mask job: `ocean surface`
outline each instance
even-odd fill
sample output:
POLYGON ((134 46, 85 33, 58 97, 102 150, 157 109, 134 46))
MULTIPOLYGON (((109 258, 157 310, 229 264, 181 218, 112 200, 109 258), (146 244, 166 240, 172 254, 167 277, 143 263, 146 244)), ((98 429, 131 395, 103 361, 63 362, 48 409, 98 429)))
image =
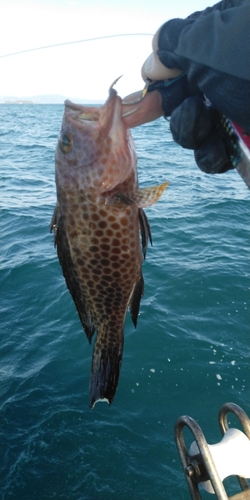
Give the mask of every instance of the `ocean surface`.
MULTIPOLYGON (((154 185, 169 180, 170 184, 159 201, 146 211, 151 225, 154 246, 149 248, 143 267, 145 290, 136 330, 128 313, 125 324, 125 343, 119 386, 112 406, 99 402, 92 411, 88 406, 88 390, 92 351, 83 331, 73 302, 64 281, 49 227, 56 199, 54 176, 54 153, 63 113, 62 105, 1 105, 1 119, 1 354, 1 421, 2 463, 1 500, 181 500, 190 498, 174 439, 174 424, 180 415, 189 415, 199 423, 209 444, 219 442, 221 437, 217 420, 218 411, 223 403, 231 401, 239 405, 249 414, 249 329, 249 191, 236 171, 216 176, 205 175, 196 167, 192 152, 184 150, 172 141, 168 123, 164 119, 140 127, 133 131, 137 151, 140 186, 154 185)), ((207 493, 203 498, 213 498, 207 493)))

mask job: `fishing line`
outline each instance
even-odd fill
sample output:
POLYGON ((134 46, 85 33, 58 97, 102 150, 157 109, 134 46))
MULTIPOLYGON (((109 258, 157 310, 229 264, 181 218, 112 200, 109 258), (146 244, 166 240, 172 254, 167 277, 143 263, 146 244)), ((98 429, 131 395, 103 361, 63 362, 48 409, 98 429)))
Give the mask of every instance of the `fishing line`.
POLYGON ((138 36, 153 36, 153 34, 145 33, 127 33, 123 34, 119 34, 109 35, 91 38, 81 40, 65 42, 57 44, 54 44, 46 46, 38 47, 15 52, 2 55, 0 55, 0 58, 10 57, 15 55, 19 55, 25 53, 53 48, 72 44, 76 44, 106 39, 113 38, 121 37, 138 36))

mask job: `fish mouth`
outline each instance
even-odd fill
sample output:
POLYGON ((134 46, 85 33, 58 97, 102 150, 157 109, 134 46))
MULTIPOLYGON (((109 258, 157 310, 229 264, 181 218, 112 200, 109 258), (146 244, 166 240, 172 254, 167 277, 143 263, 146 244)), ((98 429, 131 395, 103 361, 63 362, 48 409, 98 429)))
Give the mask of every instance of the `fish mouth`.
POLYGON ((89 122, 90 123, 94 123, 98 122, 103 114, 106 114, 108 108, 112 108, 112 111, 115 107, 115 101, 120 99, 116 91, 113 87, 121 77, 120 75, 111 85, 109 88, 109 93, 108 98, 103 106, 97 107, 91 106, 87 106, 76 104, 69 100, 65 100, 65 110, 69 118, 73 119, 80 123, 84 124, 89 122))
POLYGON ((69 100, 65 100, 65 120, 70 123, 80 131, 89 131, 89 133, 94 135, 99 134, 99 137, 109 137, 115 144, 122 143, 126 140, 126 134, 127 128, 122 118, 122 100, 115 89, 113 87, 119 79, 120 77, 112 83, 109 89, 109 94, 105 103, 99 107, 79 105, 74 103, 69 100))
POLYGON ((90 122, 96 122, 99 120, 100 114, 99 109, 97 108, 80 105, 74 103, 69 100, 66 100, 64 104, 65 104, 65 111, 68 117, 76 121, 81 123, 90 122))

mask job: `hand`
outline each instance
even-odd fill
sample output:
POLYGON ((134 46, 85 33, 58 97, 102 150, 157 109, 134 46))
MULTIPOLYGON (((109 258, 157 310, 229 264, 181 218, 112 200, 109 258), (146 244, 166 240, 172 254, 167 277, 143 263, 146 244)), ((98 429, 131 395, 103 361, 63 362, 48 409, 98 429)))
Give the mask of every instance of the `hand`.
MULTIPOLYGON (((214 117, 214 111, 206 105, 204 99, 200 96, 191 96, 184 98, 179 106, 175 104, 181 94, 179 84, 175 88, 173 83, 172 87, 165 87, 171 91, 165 98, 160 91, 155 90, 146 94, 145 98, 139 104, 129 105, 123 105, 122 110, 123 114, 135 109, 134 113, 124 117, 123 119, 127 126, 131 128, 154 120, 163 115, 162 102, 166 98, 167 103, 164 109, 168 108, 167 115, 171 114, 170 127, 174 140, 184 148, 193 149, 196 163, 201 170, 207 173, 222 173, 234 168, 231 161, 227 146, 223 138, 218 134, 214 117)), ((141 96, 141 91, 128 95, 124 100, 131 101, 141 96)))
MULTIPOLYGON (((221 173, 234 168, 225 141, 218 132, 216 124, 213 119, 214 115, 210 108, 206 106, 202 92, 198 91, 193 95, 190 88, 188 79, 186 74, 182 75, 183 71, 179 69, 171 69, 164 66, 157 56, 159 29, 153 39, 153 52, 144 63, 141 71, 142 77, 145 81, 148 78, 155 81, 151 88, 158 86, 158 90, 154 90, 150 92, 150 87, 145 97, 140 103, 130 106, 123 105, 123 114, 125 123, 129 127, 134 127, 155 120, 161 116, 170 117, 170 127, 174 140, 184 148, 193 149, 196 162, 200 169, 205 172, 210 174, 221 173), (125 116, 126 112, 131 111, 132 109, 136 110, 132 114, 125 116)), ((124 101, 130 101, 141 95, 141 92, 126 97, 124 101)))
POLYGON ((174 141, 183 147, 189 149, 193 149, 195 160, 199 168, 204 172, 210 174, 222 173, 234 168, 231 159, 231 148, 229 138, 226 133, 222 134, 220 125, 221 120, 221 116, 220 112, 216 110, 206 103, 204 99, 196 95, 188 97, 171 113, 170 128, 174 141))
MULTIPOLYGON (((162 106, 162 94, 156 90, 147 93, 144 99, 136 105, 126 105, 122 107, 122 112, 124 121, 129 128, 132 128, 148 122, 153 121, 164 115, 164 112, 162 106), (132 114, 124 116, 127 112, 134 110, 136 111, 132 114)), ((154 36, 152 43, 153 53, 147 58, 142 67, 141 74, 144 81, 145 81, 149 78, 152 80, 166 80, 175 78, 181 74, 183 70, 175 69, 171 69, 164 66, 160 61, 157 54, 158 46, 158 41, 159 29, 154 36)), ((135 99, 141 95, 141 90, 123 98, 123 102, 137 100, 135 99)))
POLYGON ((189 86, 186 75, 174 79, 155 81, 149 84, 146 96, 142 99, 142 91, 134 93, 124 98, 122 102, 122 114, 126 125, 130 128, 155 120, 162 116, 169 117, 177 106, 178 107, 190 94, 189 86), (134 104, 125 104, 127 103, 134 101, 134 104), (136 103, 137 98, 139 102, 136 103))

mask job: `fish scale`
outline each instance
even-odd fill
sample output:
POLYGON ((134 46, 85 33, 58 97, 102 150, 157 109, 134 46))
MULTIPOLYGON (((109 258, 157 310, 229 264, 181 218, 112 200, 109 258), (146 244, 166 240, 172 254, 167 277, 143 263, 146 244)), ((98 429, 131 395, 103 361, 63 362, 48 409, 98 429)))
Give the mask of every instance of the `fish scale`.
POLYGON ((151 238, 149 224, 141 207, 150 205, 158 199, 167 184, 156 187, 139 190, 138 185, 135 150, 131 135, 122 120, 120 98, 112 88, 109 97, 105 104, 99 108, 92 108, 76 105, 67 101, 56 153, 56 171, 57 203, 50 227, 55 230, 55 243, 65 279, 74 301, 85 332, 90 342, 96 330, 97 336, 93 351, 90 381, 90 408, 94 406, 97 400, 104 400, 111 404, 118 384, 123 350, 123 328, 127 309, 130 308, 131 317, 136 327, 140 303, 144 288, 142 273, 142 262, 145 257, 148 237, 151 238), (139 236, 141 228, 143 252, 139 236))

